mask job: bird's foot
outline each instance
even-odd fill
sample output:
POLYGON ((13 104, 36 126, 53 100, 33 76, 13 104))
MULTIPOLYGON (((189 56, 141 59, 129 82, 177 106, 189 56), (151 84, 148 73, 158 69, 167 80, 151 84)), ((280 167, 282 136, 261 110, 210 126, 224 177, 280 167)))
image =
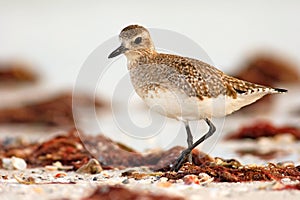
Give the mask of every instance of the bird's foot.
POLYGON ((176 171, 176 172, 180 169, 184 162, 188 159, 188 161, 192 163, 191 150, 189 149, 185 149, 187 150, 182 151, 181 155, 180 155, 172 166, 171 169, 171 171, 176 171))

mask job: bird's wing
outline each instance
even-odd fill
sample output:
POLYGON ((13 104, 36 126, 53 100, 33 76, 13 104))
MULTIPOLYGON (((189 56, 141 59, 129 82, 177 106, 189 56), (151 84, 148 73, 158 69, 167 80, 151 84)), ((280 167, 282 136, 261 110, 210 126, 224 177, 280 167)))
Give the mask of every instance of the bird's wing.
POLYGON ((226 86, 222 80, 222 77, 224 73, 212 66, 204 62, 194 59, 175 55, 165 54, 160 54, 157 58, 160 64, 167 65, 171 68, 177 72, 177 73, 170 74, 170 79, 173 80, 178 81, 178 79, 186 81, 182 89, 189 93, 188 96, 195 96, 201 99, 205 97, 216 97, 222 94, 226 95, 226 86))
POLYGON ((249 82, 242 80, 226 75, 224 75, 223 80, 239 94, 243 94, 250 93, 254 92, 259 89, 262 90, 264 90, 269 87, 264 86, 249 82))
POLYGON ((234 98, 236 98, 238 94, 242 94, 263 93, 276 93, 285 92, 285 90, 279 89, 275 89, 265 86, 238 79, 227 75, 213 66, 198 60, 190 59, 193 63, 198 72, 202 75, 203 80, 209 89, 203 93, 208 95, 206 96, 211 96, 215 97, 221 94, 234 98))
POLYGON ((268 93, 276 93, 283 92, 283 90, 275 89, 261 85, 245 81, 229 76, 225 74, 221 71, 213 66, 199 60, 194 59, 175 55, 167 54, 159 54, 154 61, 158 64, 169 67, 166 71, 170 71, 173 73, 169 73, 167 80, 171 82, 181 89, 189 96, 194 96, 200 99, 207 97, 217 97, 220 95, 236 98, 240 94, 249 94, 257 92, 268 93))

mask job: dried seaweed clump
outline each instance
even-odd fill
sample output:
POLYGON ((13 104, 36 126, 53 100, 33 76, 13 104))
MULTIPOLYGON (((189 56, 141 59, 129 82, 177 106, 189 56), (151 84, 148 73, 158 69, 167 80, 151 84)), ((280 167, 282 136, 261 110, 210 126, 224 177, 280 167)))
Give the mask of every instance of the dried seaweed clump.
MULTIPOLYGON (((11 108, 4 108, 0 109, 0 123, 18 123, 37 124, 41 124, 49 126, 74 126, 74 122, 72 106, 73 99, 81 105, 90 105, 94 101, 89 97, 84 95, 72 97, 72 93, 65 92, 44 100, 38 102, 28 103, 23 106, 19 107, 11 108)), ((105 105, 102 102, 96 99, 95 102, 95 106, 98 107, 105 105)))
POLYGON ((239 139, 257 139, 261 137, 272 137, 285 134, 289 134, 293 136, 295 139, 300 140, 300 129, 296 127, 285 125, 287 126, 276 126, 269 122, 265 121, 257 121, 257 122, 251 125, 246 126, 242 127, 238 130, 228 135, 226 139, 228 140, 239 139))
POLYGON ((4 62, 0 63, 0 84, 5 84, 5 85, 9 84, 9 85, 13 84, 28 83, 33 83, 37 81, 38 80, 38 76, 27 66, 27 64, 19 62, 9 62, 3 63, 4 62))

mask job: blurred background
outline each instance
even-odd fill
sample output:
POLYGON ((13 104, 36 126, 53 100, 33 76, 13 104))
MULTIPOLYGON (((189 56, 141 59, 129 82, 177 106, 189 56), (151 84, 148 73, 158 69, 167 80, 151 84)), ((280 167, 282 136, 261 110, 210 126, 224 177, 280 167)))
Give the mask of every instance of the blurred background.
MULTIPOLYGON (((299 52, 300 42, 300 2, 296 0, 281 1, 277 0, 267 0, 237 1, 233 0, 223 1, 212 0, 208 1, 197 0, 184 2, 180 1, 136 1, 132 0, 122 1, 73 1, 69 0, 53 1, 39 1, 35 0, 19 1, 14 0, 8 1, 0 0, 0 63, 18 62, 27 64, 29 69, 36 72, 43 86, 38 88, 41 93, 64 88, 72 89, 81 68, 88 57, 98 46, 112 37, 117 36, 124 27, 131 24, 139 24, 148 28, 167 29, 183 34, 199 44, 206 52, 215 65, 224 72, 255 82, 272 86, 279 86, 291 89, 290 96, 282 96, 275 99, 279 106, 272 106, 276 112, 266 117, 274 122, 298 124, 300 112, 299 92, 297 88, 299 84, 300 60, 299 52), (297 117, 286 118, 288 112, 299 109, 297 117), (281 107, 288 104, 296 107, 287 109, 281 107)), ((148 142, 153 144, 137 143, 136 139, 118 133, 118 127, 112 126, 113 120, 110 116, 103 119, 104 127, 102 131, 114 139, 124 141, 140 150, 159 146, 168 147, 176 144, 185 145, 185 131, 181 125, 174 121, 170 122, 156 140, 148 142), (172 131, 179 131, 183 134, 178 138, 172 138, 172 131), (171 138, 172 144, 166 143, 165 138, 171 138)), ((267 114, 264 109, 271 103, 267 100, 267 104, 262 104, 264 114, 256 114, 249 117, 227 119, 224 126, 224 118, 216 122, 221 130, 234 130, 240 126, 239 121, 248 122, 267 114)), ((4 92, 0 90, 1 98, 7 99, 7 103, 20 103, 20 98, 40 98, 40 94, 28 95, 28 90, 13 89, 8 93, 5 87, 4 92)), ((110 85, 104 86, 101 95, 101 99, 109 103, 111 97, 109 93, 112 89, 110 85)), ((125 57, 117 65, 123 70, 117 70, 113 73, 126 71, 125 57)), ((195 137, 199 137, 204 130, 199 130, 195 137)), ((38 111, 42 113, 46 109, 42 106, 38 111)), ((50 122, 55 124, 60 122, 59 119, 50 122)), ((224 149, 219 149, 215 154, 221 153, 224 149)), ((4 114, 1 119, 6 119, 8 115, 4 114)), ((14 121, 23 121, 18 118, 14 121)), ((214 143, 219 139, 215 138, 214 143)), ((254 113, 252 109, 250 113, 254 113)))
POLYGON ((259 50, 271 51, 287 57, 296 63, 300 63, 299 51, 300 41, 299 33, 300 29, 300 2, 296 0, 280 1, 261 1, 257 0, 251 1, 237 1, 233 0, 225 1, 190 1, 186 2, 178 1, 134 1, 130 0, 118 2, 114 1, 73 1, 63 0, 58 2, 52 1, 39 1, 35 0, 19 1, 15 0, 9 1, 1 0, 0 5, 0 59, 4 60, 16 58, 31 62, 51 84, 62 85, 72 85, 84 61, 95 48, 108 39, 116 35, 127 25, 136 23, 151 28, 169 29, 187 36, 199 44, 208 54, 217 67, 228 73, 233 72, 248 55, 259 50))

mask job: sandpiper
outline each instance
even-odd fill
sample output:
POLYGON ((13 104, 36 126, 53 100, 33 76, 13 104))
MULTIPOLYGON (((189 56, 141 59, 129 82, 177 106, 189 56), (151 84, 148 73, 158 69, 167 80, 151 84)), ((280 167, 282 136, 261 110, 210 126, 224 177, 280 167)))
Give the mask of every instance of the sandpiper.
POLYGON ((131 81, 137 93, 144 101, 147 105, 163 115, 183 122, 186 127, 188 148, 184 150, 174 164, 172 164, 172 170, 178 171, 182 165, 186 160, 192 163, 191 151, 216 131, 216 128, 210 120, 213 117, 223 117, 239 109, 244 106, 252 103, 268 94, 281 93, 288 92, 284 89, 272 88, 241 80, 227 75, 213 66, 199 60, 172 54, 158 53, 151 39, 149 31, 144 27, 137 25, 131 25, 124 28, 119 35, 121 45, 107 57, 112 58, 121 54, 125 54, 127 61, 127 65, 130 75, 131 81), (189 126, 189 122, 194 120, 205 120, 209 127, 209 131, 194 143, 192 134, 189 126))

